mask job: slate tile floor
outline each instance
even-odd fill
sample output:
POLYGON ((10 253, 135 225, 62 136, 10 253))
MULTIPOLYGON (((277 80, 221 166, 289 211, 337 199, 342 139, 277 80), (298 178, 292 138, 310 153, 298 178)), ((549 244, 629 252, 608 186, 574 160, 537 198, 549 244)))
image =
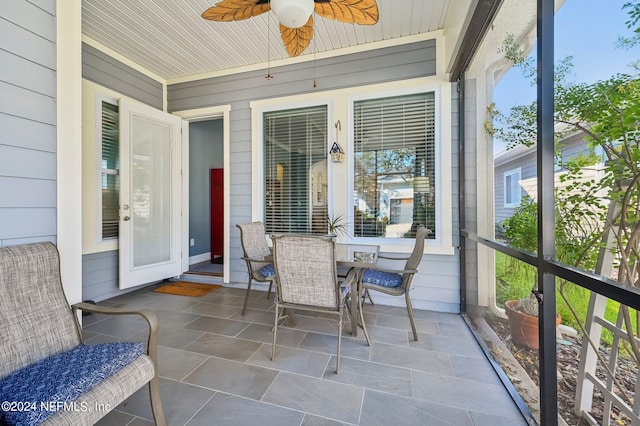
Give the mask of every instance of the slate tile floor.
MULTIPOLYGON (((154 309, 160 320, 159 372, 161 377, 161 393, 166 417, 169 425, 258 425, 262 426, 399 425, 526 425, 522 417, 460 316, 419 310, 415 312, 420 341, 413 341, 405 308, 366 304, 365 319, 373 343, 368 347, 362 335, 352 339, 348 321, 344 326, 340 375, 335 373, 335 361, 337 320, 302 312, 297 313, 295 328, 279 328, 276 361, 270 361, 273 317, 273 300, 267 300, 265 292, 253 291, 247 315, 241 316, 244 289, 225 287, 202 297, 194 298, 157 293, 148 288, 114 298, 100 303, 109 306, 139 306, 154 309)), ((146 322, 138 317, 89 315, 83 318, 85 340, 90 343, 146 339, 146 322)), ((146 386, 97 423, 101 425, 153 425, 146 386)))

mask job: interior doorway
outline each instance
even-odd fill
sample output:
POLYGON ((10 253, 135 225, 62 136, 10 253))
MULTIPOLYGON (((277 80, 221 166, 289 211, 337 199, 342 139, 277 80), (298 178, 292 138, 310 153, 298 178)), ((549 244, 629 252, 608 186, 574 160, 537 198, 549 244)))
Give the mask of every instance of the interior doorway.
MULTIPOLYGON (((181 110, 172 112, 185 120, 182 130, 183 138, 187 142, 183 144, 182 153, 182 177, 183 191, 182 204, 183 208, 182 235, 183 271, 188 271, 196 267, 190 265, 212 260, 208 242, 205 250, 197 244, 203 243, 201 236, 211 235, 207 226, 202 232, 197 225, 192 227, 191 223, 192 210, 198 211, 198 220, 209 223, 210 210, 208 190, 208 183, 203 183, 203 179, 208 182, 208 170, 213 167, 222 167, 224 178, 223 211, 223 224, 224 228, 222 277, 216 276, 210 276, 207 282, 226 284, 230 282, 230 259, 228 255, 230 251, 230 178, 229 174, 230 148, 230 105, 220 105, 210 107, 181 110), (195 153, 191 154, 191 130, 199 134, 204 141, 201 145, 212 144, 217 151, 216 162, 203 167, 201 172, 194 172, 190 169, 195 153), (198 182, 191 193, 191 183, 192 175, 198 182), (197 200, 196 190, 205 201, 197 200), (214 128, 207 130, 207 125, 214 128), (195 247, 191 256, 192 247, 195 247)), ((206 237, 205 242, 211 237, 206 237)), ((195 141, 199 139, 196 135, 195 141)))
POLYGON ((222 277, 224 270, 224 171, 224 145, 223 118, 217 118, 200 121, 189 122, 189 273, 222 277))

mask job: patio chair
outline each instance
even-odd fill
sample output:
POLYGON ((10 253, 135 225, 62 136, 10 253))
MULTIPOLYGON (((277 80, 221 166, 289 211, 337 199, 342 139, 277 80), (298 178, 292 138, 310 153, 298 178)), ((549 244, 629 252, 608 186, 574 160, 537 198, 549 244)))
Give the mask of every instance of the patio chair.
POLYGON ((0 409, 0 424, 92 425, 149 382, 151 405, 156 425, 166 425, 160 397, 156 358, 158 319, 154 312, 147 309, 111 308, 85 303, 77 303, 70 307, 65 296, 61 280, 59 255, 56 247, 49 242, 0 247, 0 392, 0 401, 5 401, 0 409), (84 345, 78 317, 78 309, 101 314, 134 314, 143 316, 149 325, 146 354, 143 342, 104 343, 95 345, 84 345))
POLYGON ((424 247, 424 240, 432 231, 422 226, 416 231, 415 244, 410 256, 394 257, 378 254, 378 259, 384 259, 393 263, 393 261, 405 262, 402 269, 389 269, 376 266, 372 268, 365 270, 361 276, 360 288, 363 292, 363 298, 369 298, 372 305, 373 303, 369 291, 373 290, 394 296, 405 296, 406 305, 415 342, 418 338, 410 296, 410 292, 413 278, 422 259, 424 247))
MULTIPOLYGON (((273 247, 274 265, 276 273, 276 303, 272 353, 272 360, 275 360, 278 327, 281 320, 287 316, 283 311, 292 309, 335 314, 338 318, 338 335, 336 373, 339 373, 344 305, 343 300, 351 289, 351 280, 355 280, 356 274, 352 273, 339 285, 337 274, 335 248, 335 243, 332 237, 328 236, 294 235, 272 235, 273 247)), ((362 315, 362 309, 358 309, 361 321, 368 346, 370 342, 362 315)))
POLYGON ((269 282, 267 297, 269 300, 272 289, 275 273, 273 263, 264 261, 265 257, 271 255, 271 251, 267 243, 265 235, 265 228, 263 222, 250 222, 252 223, 240 224, 235 225, 239 228, 243 255, 242 259, 246 261, 248 273, 248 283, 242 313, 243 317, 245 315, 250 295, 251 287, 253 280, 264 283, 269 282))

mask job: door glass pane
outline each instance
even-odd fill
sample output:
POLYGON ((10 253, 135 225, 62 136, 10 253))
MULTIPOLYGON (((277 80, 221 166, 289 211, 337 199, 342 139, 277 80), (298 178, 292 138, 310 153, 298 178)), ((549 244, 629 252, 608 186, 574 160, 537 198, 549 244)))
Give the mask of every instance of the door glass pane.
POLYGON ((137 267, 171 260, 171 190, 173 177, 171 171, 171 127, 144 118, 134 117, 132 121, 132 195, 131 218, 133 222, 133 266, 137 267))

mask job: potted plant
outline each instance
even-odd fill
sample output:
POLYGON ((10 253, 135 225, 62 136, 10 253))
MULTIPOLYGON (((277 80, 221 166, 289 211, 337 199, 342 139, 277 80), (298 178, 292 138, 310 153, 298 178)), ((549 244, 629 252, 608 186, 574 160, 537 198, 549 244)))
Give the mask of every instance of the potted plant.
MULTIPOLYGON (((508 300, 504 302, 505 312, 508 318, 511 336, 514 342, 519 345, 535 350, 539 349, 538 306, 538 301, 533 293, 529 297, 518 300, 508 300)), ((560 325, 561 319, 560 315, 556 313, 556 328, 560 325)))
POLYGON ((332 215, 327 218, 328 235, 337 236, 342 236, 348 234, 348 225, 345 218, 344 214, 340 214, 336 215, 332 215))

